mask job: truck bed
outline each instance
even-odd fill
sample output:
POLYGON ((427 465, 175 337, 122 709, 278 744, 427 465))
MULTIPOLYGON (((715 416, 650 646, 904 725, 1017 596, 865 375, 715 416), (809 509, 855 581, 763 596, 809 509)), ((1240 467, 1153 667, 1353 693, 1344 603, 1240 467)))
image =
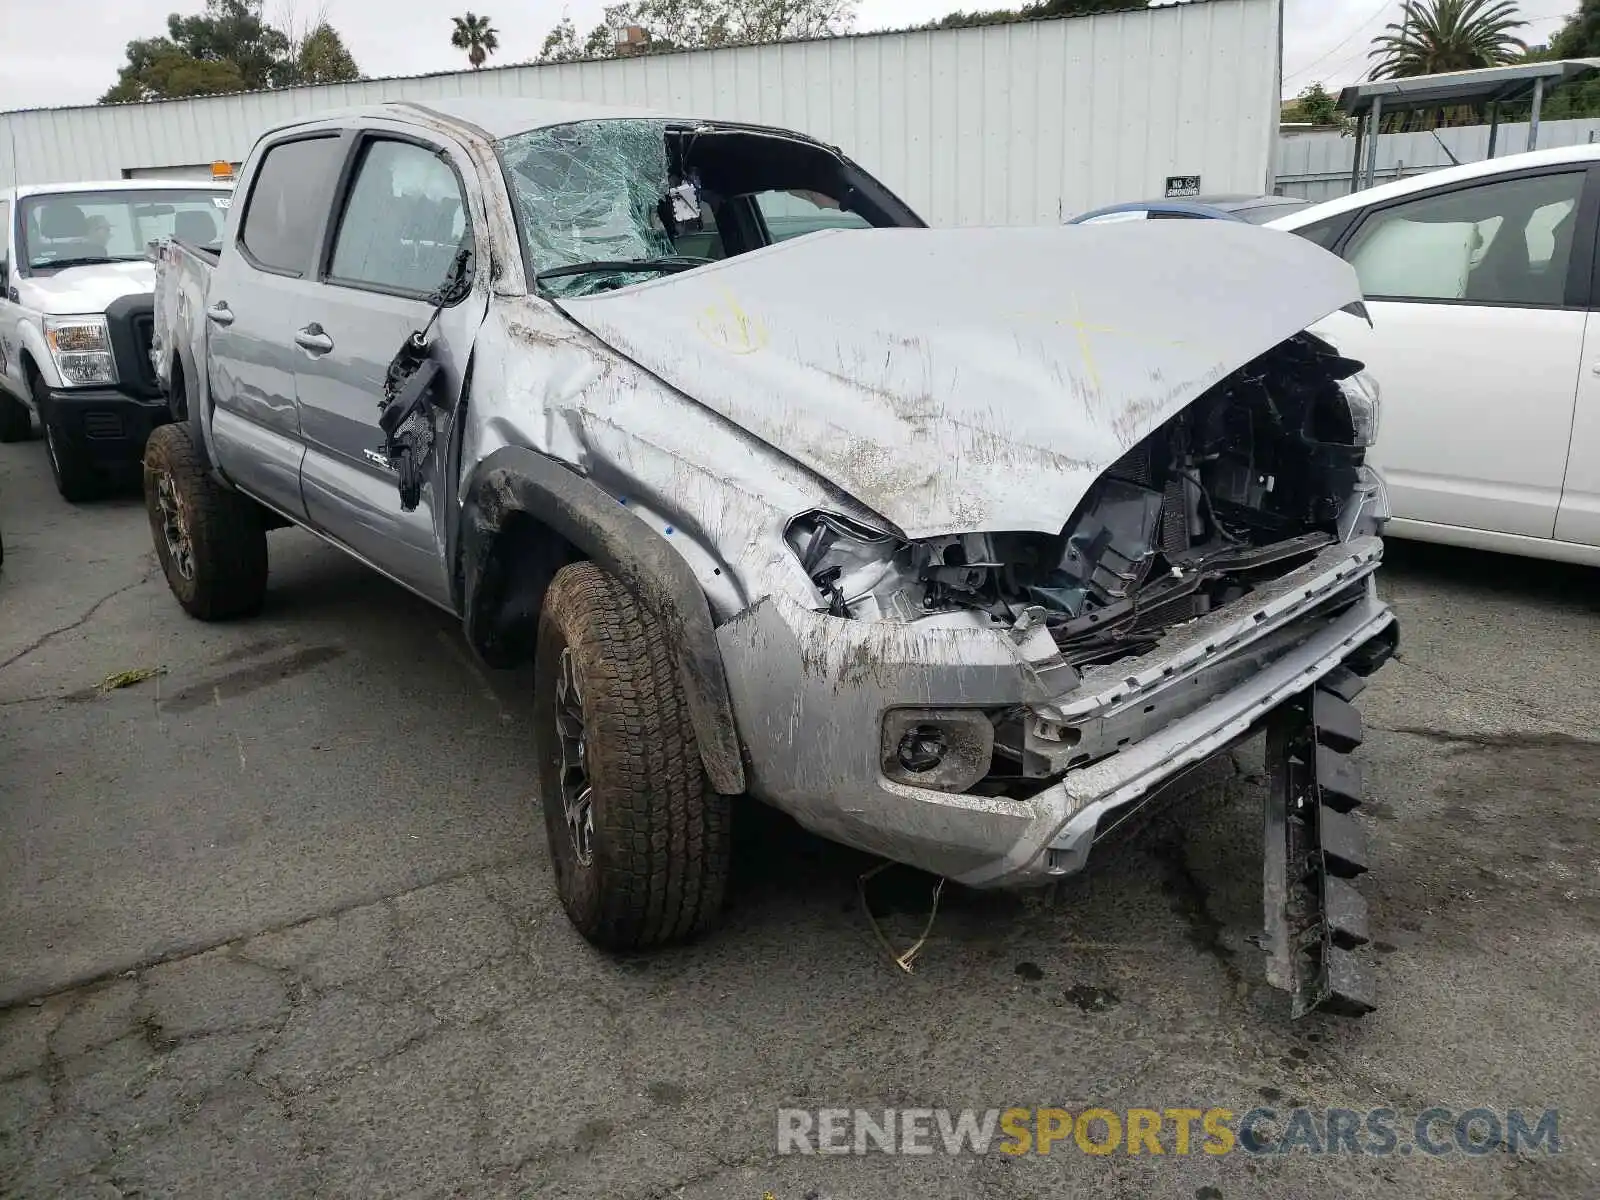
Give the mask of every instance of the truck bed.
POLYGON ((219 260, 219 250, 173 238, 159 242, 155 255, 154 328, 151 353, 160 387, 172 395, 174 368, 181 358, 191 364, 202 364, 205 360, 205 333, 203 316, 211 275, 219 260))

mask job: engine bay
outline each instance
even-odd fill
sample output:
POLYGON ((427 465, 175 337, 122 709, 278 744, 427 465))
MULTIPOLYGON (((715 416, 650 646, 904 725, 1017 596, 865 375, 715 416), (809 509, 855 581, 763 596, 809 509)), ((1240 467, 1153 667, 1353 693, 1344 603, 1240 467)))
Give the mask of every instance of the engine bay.
POLYGON ((1011 630, 1045 625, 1069 664, 1106 663, 1153 649, 1165 631, 1246 595, 1253 587, 1293 569, 1342 536, 1340 516, 1361 480, 1364 453, 1374 436, 1378 400, 1357 363, 1309 333, 1300 333, 1230 375, 1134 446, 1097 481, 1061 533, 970 533, 909 542, 831 513, 809 513, 789 525, 788 540, 830 614, 851 618, 908 621, 943 612, 976 611, 1011 630))

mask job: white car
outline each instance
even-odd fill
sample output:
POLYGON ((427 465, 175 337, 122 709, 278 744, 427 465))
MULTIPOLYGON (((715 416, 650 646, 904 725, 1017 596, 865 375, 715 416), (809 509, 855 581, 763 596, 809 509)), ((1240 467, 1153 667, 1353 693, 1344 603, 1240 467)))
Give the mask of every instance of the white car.
POLYGON ((1369 458, 1386 478, 1394 517, 1386 531, 1391 535, 1600 566, 1600 265, 1596 258, 1600 205, 1600 145, 1582 145, 1521 154, 1435 171, 1326 202, 1268 222, 1314 241, 1350 262, 1360 279, 1371 324, 1352 314, 1337 313, 1315 327, 1350 357, 1364 362, 1384 393, 1382 428, 1369 458))
POLYGON ((218 241, 231 195, 232 184, 139 180, 0 188, 0 442, 30 438, 35 417, 43 429, 52 473, 60 493, 71 502, 92 497, 106 471, 137 467, 150 429, 170 418, 150 358, 154 269, 145 252, 149 242, 176 235, 202 245, 218 241))

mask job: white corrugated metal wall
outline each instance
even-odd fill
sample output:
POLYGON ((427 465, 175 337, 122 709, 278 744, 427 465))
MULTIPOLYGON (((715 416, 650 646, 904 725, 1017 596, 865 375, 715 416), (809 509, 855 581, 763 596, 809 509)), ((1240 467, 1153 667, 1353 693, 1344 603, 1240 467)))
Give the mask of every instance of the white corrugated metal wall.
POLYGON ((86 180, 242 157, 264 127, 323 109, 390 99, 515 95, 634 105, 692 115, 781 125, 837 144, 936 225, 1048 223, 1101 203, 1160 194, 1169 175, 1200 175, 1205 191, 1258 191, 1268 182, 1278 117, 1280 0, 1200 0, 1139 11, 942 31, 918 31, 538 67, 518 67, 127 106, 0 113, 0 182, 86 180))
MULTIPOLYGON (((1319 202, 1349 193, 1354 140, 1334 132, 1299 132, 1284 136, 1279 142, 1275 182, 1284 194, 1319 202)), ((1487 158, 1489 130, 1487 124, 1440 129, 1436 135, 1428 131, 1380 135, 1377 151, 1376 178, 1380 183, 1452 165, 1452 157, 1463 164, 1487 158)), ((1591 142, 1600 137, 1600 118, 1540 122, 1538 148, 1545 149, 1591 142)), ((1527 146, 1527 122, 1500 124, 1496 142, 1496 157, 1522 152, 1527 146)))

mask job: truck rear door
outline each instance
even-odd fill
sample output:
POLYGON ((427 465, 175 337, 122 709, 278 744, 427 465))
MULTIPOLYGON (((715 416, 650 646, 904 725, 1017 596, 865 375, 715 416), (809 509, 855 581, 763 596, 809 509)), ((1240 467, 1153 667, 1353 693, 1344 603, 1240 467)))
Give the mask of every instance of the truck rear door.
MULTIPOLYGON (((382 452, 384 437, 378 424, 388 367, 410 334, 427 326, 435 308, 429 296, 440 287, 462 247, 476 252, 475 239, 486 227, 476 173, 463 150, 421 130, 381 121, 355 135, 336 196, 316 289, 300 313, 294 336, 299 354, 297 388, 306 449, 301 482, 311 525, 416 592, 448 608, 450 603, 441 476, 430 473, 415 510, 402 510, 397 476, 382 452)), ((472 345, 487 308, 488 289, 480 285, 440 311, 429 338, 444 375, 437 389, 434 462, 440 462, 472 345)))
POLYGON ((225 248, 206 294, 207 358, 213 402, 212 429, 219 466, 237 486, 296 520, 306 519, 299 476, 304 452, 295 374, 307 357, 292 338, 316 292, 316 257, 347 135, 335 128, 310 132, 295 130, 263 147, 239 190, 244 206, 234 226, 234 242, 225 248))

